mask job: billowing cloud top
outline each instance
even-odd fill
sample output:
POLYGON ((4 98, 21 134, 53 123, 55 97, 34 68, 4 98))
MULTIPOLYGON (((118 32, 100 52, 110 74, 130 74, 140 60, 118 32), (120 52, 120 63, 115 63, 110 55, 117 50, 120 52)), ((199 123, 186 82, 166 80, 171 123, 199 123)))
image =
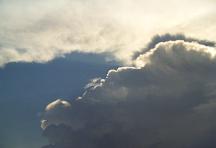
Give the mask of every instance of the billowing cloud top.
POLYGON ((80 147, 97 148, 101 147, 106 148, 110 147, 117 148, 129 148, 133 147, 138 148, 164 148, 171 147, 180 148, 184 147, 192 148, 215 147, 216 123, 215 117, 216 107, 216 81, 215 77, 216 73, 216 48, 201 43, 178 40, 158 43, 155 47, 140 55, 135 62, 140 64, 138 67, 122 67, 115 70, 110 70, 105 79, 94 79, 87 85, 84 94, 76 99, 70 101, 70 111, 66 108, 53 113, 53 111, 64 105, 60 104, 53 108, 48 107, 54 103, 48 105, 41 120, 45 120, 49 126, 44 127, 44 134, 50 141, 50 145, 43 148, 63 148, 80 147), (52 118, 49 117, 50 113, 52 118))
POLYGON ((149 39, 148 37, 157 34, 161 34, 167 32, 175 33, 180 31, 190 36, 199 38, 204 37, 211 40, 215 40, 216 25, 215 8, 216 5, 214 0, 165 0, 161 1, 155 0, 93 0, 89 1, 83 0, 20 0, 1 0, 0 3, 0 56, 0 67, 8 63, 13 62, 46 62, 56 57, 61 56, 74 51, 102 53, 100 52, 111 52, 119 60, 123 61, 128 64, 130 63, 130 58, 134 51, 140 50, 149 39))
MULTIPOLYGON (((64 117, 66 113, 67 115, 70 110, 71 106, 71 104, 69 102, 59 99, 53 102, 48 105, 47 104, 46 110, 45 108, 46 114, 45 113, 44 118, 48 118, 50 123, 51 121, 53 125, 54 124, 59 124, 58 120, 59 122, 61 120, 60 124, 61 123, 63 123, 61 122, 67 120, 67 118, 61 118, 62 116, 64 117), (56 119, 56 115, 58 118, 58 119, 57 121, 56 119), (55 115, 54 117, 52 116, 55 115), (59 119, 60 118, 62 119, 59 119)), ((41 126, 42 128, 46 128, 49 124, 47 120, 42 120, 41 122, 41 126)), ((64 122, 64 124, 67 124, 68 120, 67 122, 64 122)))

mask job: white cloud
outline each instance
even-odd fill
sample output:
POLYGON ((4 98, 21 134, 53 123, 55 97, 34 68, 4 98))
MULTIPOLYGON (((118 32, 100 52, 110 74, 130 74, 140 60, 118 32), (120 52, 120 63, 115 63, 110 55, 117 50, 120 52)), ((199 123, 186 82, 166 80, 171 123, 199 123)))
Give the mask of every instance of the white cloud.
MULTIPOLYGON (((84 52, 94 52, 98 53, 105 52, 112 52, 118 60, 125 61, 127 64, 131 62, 130 58, 134 51, 139 50, 148 41, 148 37, 158 33, 164 33, 173 29, 173 32, 179 32, 179 25, 186 22, 193 22, 193 18, 196 18, 207 13, 208 16, 215 13, 211 10, 215 7, 212 3, 196 0, 192 0, 189 2, 186 0, 179 1, 175 0, 167 0, 161 1, 153 0, 119 0, 115 1, 95 0, 90 1, 66 0, 59 1, 55 0, 40 0, 36 1, 30 0, 21 0, 17 1, 13 0, 2 0, 0 3, 0 16, 1 20, 0 27, 0 52, 0 65, 2 66, 7 63, 12 62, 45 62, 67 53, 78 50, 84 52), (22 48, 22 52, 18 51, 22 48)), ((206 16, 200 20, 196 24, 192 23, 194 28, 190 29, 187 26, 180 30, 189 35, 201 37, 207 37, 207 39, 215 39, 214 33, 216 28, 204 27, 200 27, 199 22, 206 22, 206 16), (211 30, 201 32, 197 31, 197 27, 201 30, 211 30)), ((215 20, 211 19, 213 21, 207 25, 215 26, 215 20)))

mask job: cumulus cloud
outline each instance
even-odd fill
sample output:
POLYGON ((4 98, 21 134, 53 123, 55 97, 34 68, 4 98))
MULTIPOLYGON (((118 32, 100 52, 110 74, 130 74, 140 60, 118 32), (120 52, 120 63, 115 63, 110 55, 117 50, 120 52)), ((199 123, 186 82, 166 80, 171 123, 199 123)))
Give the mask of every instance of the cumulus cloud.
POLYGON ((59 99, 53 102, 48 105, 47 106, 45 110, 46 111, 44 115, 43 114, 44 118, 48 118, 49 119, 49 123, 47 120, 42 120, 41 122, 41 126, 44 130, 47 126, 49 126, 50 121, 52 124, 56 124, 58 125, 60 121, 61 124, 63 120, 64 122, 64 124, 69 124, 69 120, 68 122, 67 119, 70 118, 66 116, 70 113, 71 108, 71 104, 69 102, 59 99))
POLYGON ((0 0, 0 16, 1 20, 0 27, 0 67, 11 62, 47 62, 57 57, 75 51, 101 53, 102 52, 111 52, 117 60, 123 61, 128 65, 133 52, 142 48, 144 44, 148 42, 148 37, 158 33, 163 33, 171 30, 179 32, 179 25, 185 24, 185 20, 192 28, 184 25, 184 29, 180 30, 188 35, 203 37, 214 40, 215 38, 215 28, 210 27, 216 25, 215 17, 206 17, 215 13, 215 4, 209 1, 193 0, 189 2, 186 0, 165 0, 161 1, 155 0, 110 0, 109 2, 104 0, 92 0, 91 2, 84 0, 36 0, 0 0), (201 18, 196 24, 192 23, 194 18, 201 18), (199 24, 201 22, 209 22, 207 27, 199 24), (201 32, 196 30, 207 30, 201 32), (200 29, 193 29, 198 27, 200 29))
POLYGON ((216 43, 212 41, 206 40, 201 40, 194 38, 187 37, 183 34, 175 34, 175 35, 167 33, 168 34, 159 35, 155 35, 152 39, 150 43, 148 43, 146 47, 139 51, 134 53, 133 59, 136 59, 139 55, 144 54, 144 53, 149 51, 151 49, 155 48, 156 45, 161 42, 173 41, 182 40, 188 42, 194 42, 204 45, 212 47, 216 46, 216 43))
POLYGON ((58 101, 48 105, 42 118, 48 123, 44 130, 43 134, 50 140, 50 145, 43 148, 63 148, 80 147, 97 148, 101 147, 106 148, 110 147, 117 148, 128 148, 132 147, 141 148, 164 148, 171 147, 180 148, 184 147, 192 148, 215 147, 216 123, 214 115, 216 111, 215 105, 216 91, 216 81, 215 77, 216 73, 216 48, 207 45, 201 42, 189 42, 182 40, 160 42, 151 49, 139 55, 136 60, 140 65, 136 67, 121 67, 115 70, 110 70, 105 79, 98 78, 94 79, 85 87, 85 91, 82 96, 70 101, 70 112, 64 113, 63 119, 61 113, 67 111, 67 108, 63 107, 63 111, 58 109, 65 105, 58 101), (51 118, 45 115, 50 114, 58 120, 58 124, 51 118), (77 127, 77 123, 82 126, 77 127), (54 104, 58 104, 55 108, 54 104), (57 112, 52 111, 57 109, 57 112))

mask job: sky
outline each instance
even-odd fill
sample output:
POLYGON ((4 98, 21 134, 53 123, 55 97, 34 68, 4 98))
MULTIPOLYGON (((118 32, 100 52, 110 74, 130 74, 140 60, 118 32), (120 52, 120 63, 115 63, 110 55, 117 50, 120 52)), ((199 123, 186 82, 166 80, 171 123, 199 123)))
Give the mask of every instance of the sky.
POLYGON ((0 64, 2 66, 8 63, 21 61, 26 62, 46 62, 70 52, 75 51, 99 53, 104 52, 112 52, 116 59, 122 62, 123 61, 126 65, 131 64, 130 58, 134 51, 140 50, 155 34, 174 33, 184 33, 188 36, 201 38, 204 37, 210 40, 215 40, 215 35, 211 33, 215 31, 215 7, 216 3, 215 0, 164 0, 113 0, 109 1, 101 0, 64 0, 60 1, 56 0, 40 0, 36 1, 32 0, 0 0, 0 15, 1 19, 0 28, 0 35, 1 39, 0 44, 1 51, 0 64))
POLYGON ((13 63, 9 64, 4 68, 0 70, 0 116, 2 117, 0 131, 0 148, 38 148, 47 143, 47 139, 42 136, 42 131, 40 127, 40 115, 47 103, 59 98, 74 98, 82 93, 84 86, 92 79, 96 77, 104 76, 108 70, 117 66, 117 64, 113 62, 106 62, 104 55, 86 54, 75 53, 67 55, 65 58, 59 58, 45 64, 31 63, 13 63))
POLYGON ((215 109, 216 81, 215 77, 216 53, 216 0, 210 0, 86 0, 0 0, 0 113, 1 117, 0 138, 0 148, 69 148, 73 147, 94 148, 102 148, 110 147, 117 148, 127 148, 131 147, 138 148, 165 148, 169 147, 182 148, 211 148, 216 146, 215 140, 216 130, 215 109))

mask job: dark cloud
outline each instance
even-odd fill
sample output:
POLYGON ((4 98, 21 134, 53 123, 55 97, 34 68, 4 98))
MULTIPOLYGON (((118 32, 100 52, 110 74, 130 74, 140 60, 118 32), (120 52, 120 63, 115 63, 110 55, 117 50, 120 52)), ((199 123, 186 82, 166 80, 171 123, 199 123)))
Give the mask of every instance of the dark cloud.
MULTIPOLYGON (((216 81, 215 77, 216 73, 216 51, 215 47, 207 42, 177 40, 180 36, 177 36, 175 41, 165 41, 153 46, 153 42, 156 44, 156 38, 152 42, 152 49, 140 54, 136 60, 143 67, 121 67, 116 70, 110 70, 105 79, 93 79, 86 87, 84 94, 76 99, 66 103, 70 103, 69 108, 64 106, 61 100, 48 105, 41 119, 47 123, 44 129, 44 136, 49 139, 51 144, 42 148, 70 148, 74 147, 83 148, 129 148, 133 147, 138 148, 165 148, 169 147, 182 148, 201 148, 205 147, 210 148, 216 146, 215 138, 216 134, 216 121, 214 115, 216 111, 216 81)), ((167 38, 174 37, 167 35, 167 38)))

